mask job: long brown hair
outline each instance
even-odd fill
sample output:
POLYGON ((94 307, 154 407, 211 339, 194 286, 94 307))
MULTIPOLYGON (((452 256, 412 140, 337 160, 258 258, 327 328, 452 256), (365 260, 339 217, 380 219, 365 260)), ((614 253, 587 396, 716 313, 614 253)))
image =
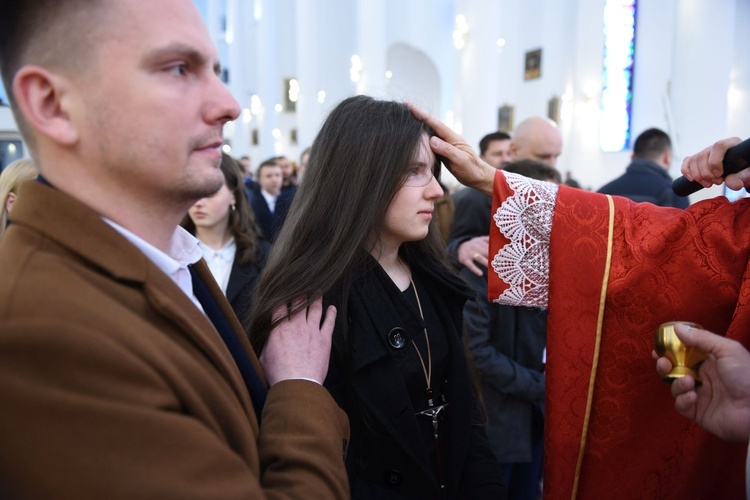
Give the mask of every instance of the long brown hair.
MULTIPOLYGON (((273 311, 280 306, 291 303, 299 297, 307 297, 309 303, 322 295, 326 302, 337 306, 337 328, 346 329, 346 308, 351 284, 357 273, 369 261, 369 251, 375 235, 380 234, 385 214, 391 201, 404 182, 408 166, 419 150, 421 137, 435 135, 432 130, 413 116, 403 103, 376 100, 365 95, 345 99, 331 111, 312 146, 310 159, 285 223, 272 249, 257 288, 248 332, 255 349, 260 352, 275 324, 272 320, 273 311)), ((399 252, 409 261, 416 259, 432 259, 451 273, 446 252, 432 224, 428 236, 421 241, 404 243, 399 252)), ((440 174, 440 162, 435 162, 435 175, 440 174)))
MULTIPOLYGON (((220 167, 225 179, 225 183, 235 199, 235 208, 229 212, 228 226, 237 246, 237 261, 239 265, 258 262, 258 241, 260 237, 260 230, 257 226, 244 184, 244 176, 241 166, 229 155, 223 153, 220 167)), ((186 215, 180 224, 194 236, 196 232, 195 225, 190 217, 186 215)))

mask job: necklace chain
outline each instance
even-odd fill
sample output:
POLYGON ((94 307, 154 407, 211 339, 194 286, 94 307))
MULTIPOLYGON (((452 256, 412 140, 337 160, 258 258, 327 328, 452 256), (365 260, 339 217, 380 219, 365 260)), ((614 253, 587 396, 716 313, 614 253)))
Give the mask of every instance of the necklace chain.
POLYGON ((411 341, 416 351, 419 358, 425 379, 428 393, 430 393, 429 405, 432 407, 433 403, 431 396, 432 389, 431 388, 432 363, 431 350, 429 338, 419 295, 416 287, 412 279, 411 273, 407 269, 402 260, 399 257, 399 263, 409 278, 409 282, 413 290, 415 295, 420 316, 424 325, 423 330, 427 348, 428 363, 425 365, 424 359, 419 349, 413 339, 411 341))
POLYGON ((426 368, 424 360, 419 349, 413 339, 411 341, 418 355, 423 371, 428 391, 431 391, 432 360, 430 343, 425 321, 422 309, 419 295, 410 275, 409 279, 415 295, 421 319, 425 325, 423 330, 427 348, 428 364, 426 368))
POLYGON ((414 291, 421 319, 424 325, 423 329, 427 348, 428 363, 426 367, 423 357, 419 349, 413 339, 411 341, 418 355, 423 371, 427 385, 428 409, 416 413, 416 415, 422 415, 430 418, 432 422, 434 443, 437 463, 438 478, 441 490, 445 488, 445 484, 440 453, 439 438, 438 430, 439 424, 439 415, 449 404, 445 403, 435 406, 431 387, 432 361, 429 338, 419 295, 416 287, 412 279, 411 274, 399 258, 399 262, 409 278, 410 284, 414 291))

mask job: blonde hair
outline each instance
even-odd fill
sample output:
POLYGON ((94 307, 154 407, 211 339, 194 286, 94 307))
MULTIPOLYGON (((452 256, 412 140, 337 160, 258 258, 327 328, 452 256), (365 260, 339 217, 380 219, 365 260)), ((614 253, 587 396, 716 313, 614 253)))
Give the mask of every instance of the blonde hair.
POLYGON ((8 165, 0 174, 0 201, 2 204, 0 207, 0 237, 2 236, 8 222, 8 211, 6 207, 6 203, 8 198, 11 193, 16 193, 19 186, 24 182, 34 179, 38 175, 38 171, 34 163, 31 159, 19 159, 8 165))

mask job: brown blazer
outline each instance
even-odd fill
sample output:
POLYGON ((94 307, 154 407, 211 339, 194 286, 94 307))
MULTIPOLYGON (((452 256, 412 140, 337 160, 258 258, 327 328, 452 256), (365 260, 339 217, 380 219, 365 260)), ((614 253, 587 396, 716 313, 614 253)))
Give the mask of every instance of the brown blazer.
MULTIPOLYGON (((349 490, 342 456, 349 430, 346 417, 323 387, 307 381, 285 381, 269 390, 260 429, 246 388, 231 356, 210 322, 162 271, 89 208, 65 194, 35 181, 22 186, 11 219, 13 223, 0 241, 0 498, 162 498, 346 498, 349 490)), ((202 261, 198 270, 233 327, 262 379, 262 371, 233 312, 202 261)))

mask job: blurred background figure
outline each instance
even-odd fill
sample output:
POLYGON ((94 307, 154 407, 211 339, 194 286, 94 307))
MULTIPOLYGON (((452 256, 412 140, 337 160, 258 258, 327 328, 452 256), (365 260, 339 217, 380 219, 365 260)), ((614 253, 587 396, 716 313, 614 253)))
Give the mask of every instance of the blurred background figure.
POLYGON ((484 136, 479 142, 480 156, 483 160, 495 168, 499 169, 512 160, 510 153, 511 136, 504 132, 494 132, 484 136))
POLYGON ((38 175, 38 171, 35 165, 31 159, 21 159, 13 162, 6 167, 0 174, 0 200, 3 204, 0 208, 0 236, 1 238, 9 222, 8 217, 10 213, 17 196, 18 187, 25 182, 34 179, 38 175))
POLYGON ((248 155, 244 155, 239 158, 238 162, 243 172, 245 180, 252 179, 253 175, 252 174, 252 163, 250 158, 248 155))
POLYGON ((260 187, 257 191, 250 193, 250 202, 258 225, 265 239, 273 243, 286 218, 287 213, 296 192, 296 185, 287 189, 283 189, 283 168, 278 157, 273 157, 261 163, 257 172, 257 180, 260 187))
POLYGON ((562 152, 563 144, 562 135, 556 123, 549 119, 538 116, 532 116, 519 123, 513 133, 513 137, 510 143, 510 156, 512 161, 524 159, 534 159, 548 164, 557 168, 557 161, 562 152))
POLYGON ((579 188, 580 190, 581 186, 580 183, 575 179, 572 177, 572 173, 570 171, 566 171, 564 180, 563 180, 562 184, 563 184, 570 187, 579 188))
POLYGON ((623 196, 637 202, 649 202, 659 206, 674 207, 683 209, 689 207, 689 198, 676 195, 671 188, 673 180, 668 173, 672 162, 672 144, 668 135, 662 130, 655 128, 651 128, 640 134, 637 138, 634 145, 630 164, 623 175, 600 188, 598 192, 606 194, 623 196))
POLYGON ((512 162, 504 166, 503 170, 507 172, 516 173, 533 179, 560 184, 562 183, 562 175, 556 168, 544 162, 527 159, 512 162))
POLYGON ((300 163, 297 170, 297 174, 298 182, 302 179, 306 167, 309 162, 310 158, 311 151, 311 147, 306 147, 303 151, 300 157, 300 163))
MULTIPOLYGON (((563 144, 561 132, 554 122, 540 116, 532 116, 518 123, 511 138, 503 133, 494 133, 486 135, 480 142, 480 158, 497 169, 504 169, 507 157, 513 162, 527 159, 545 163, 556 168, 558 158, 562 152, 563 144)), ((460 264, 478 276, 484 275, 482 268, 487 266, 488 252, 488 235, 491 213, 491 200, 486 196, 473 189, 467 188, 458 191, 454 197, 455 205, 455 215, 448 242, 448 248, 450 255, 456 258, 460 264), (478 226, 485 227, 480 233, 475 230, 478 226)))
POLYGON ((244 176, 244 182, 248 197, 250 197, 252 193, 256 193, 259 191, 260 187, 257 181, 253 178, 252 167, 252 163, 250 157, 244 154, 238 161, 244 176))
POLYGON ((298 182, 297 174, 294 166, 290 160, 285 156, 278 156, 273 158, 281 168, 282 172, 282 185, 281 190, 295 190, 298 182))
POLYGON ((222 154, 221 168, 225 181, 219 191, 212 196, 200 199, 189 210, 181 225, 198 239, 205 260, 212 274, 229 301, 238 317, 243 321, 249 312, 258 276, 264 264, 270 245, 262 236, 256 224, 243 183, 244 177, 240 165, 228 155, 222 154))
MULTIPOLYGON (((488 197, 470 188, 462 188, 450 196, 445 188, 446 193, 436 206, 443 211, 438 211, 436 220, 444 242, 449 246, 449 252, 456 257, 458 247, 468 240, 470 240, 469 233, 482 235, 485 231, 476 232, 472 229, 486 221, 489 225, 489 212, 491 201, 488 197), (450 203, 443 198, 450 198, 450 203), (441 208, 444 204, 447 208, 441 208)), ((504 132, 493 132, 484 136, 479 142, 480 158, 495 168, 500 169, 511 160, 510 151, 511 136, 504 132)), ((473 240, 466 249, 476 246, 487 245, 479 240, 473 240)))

